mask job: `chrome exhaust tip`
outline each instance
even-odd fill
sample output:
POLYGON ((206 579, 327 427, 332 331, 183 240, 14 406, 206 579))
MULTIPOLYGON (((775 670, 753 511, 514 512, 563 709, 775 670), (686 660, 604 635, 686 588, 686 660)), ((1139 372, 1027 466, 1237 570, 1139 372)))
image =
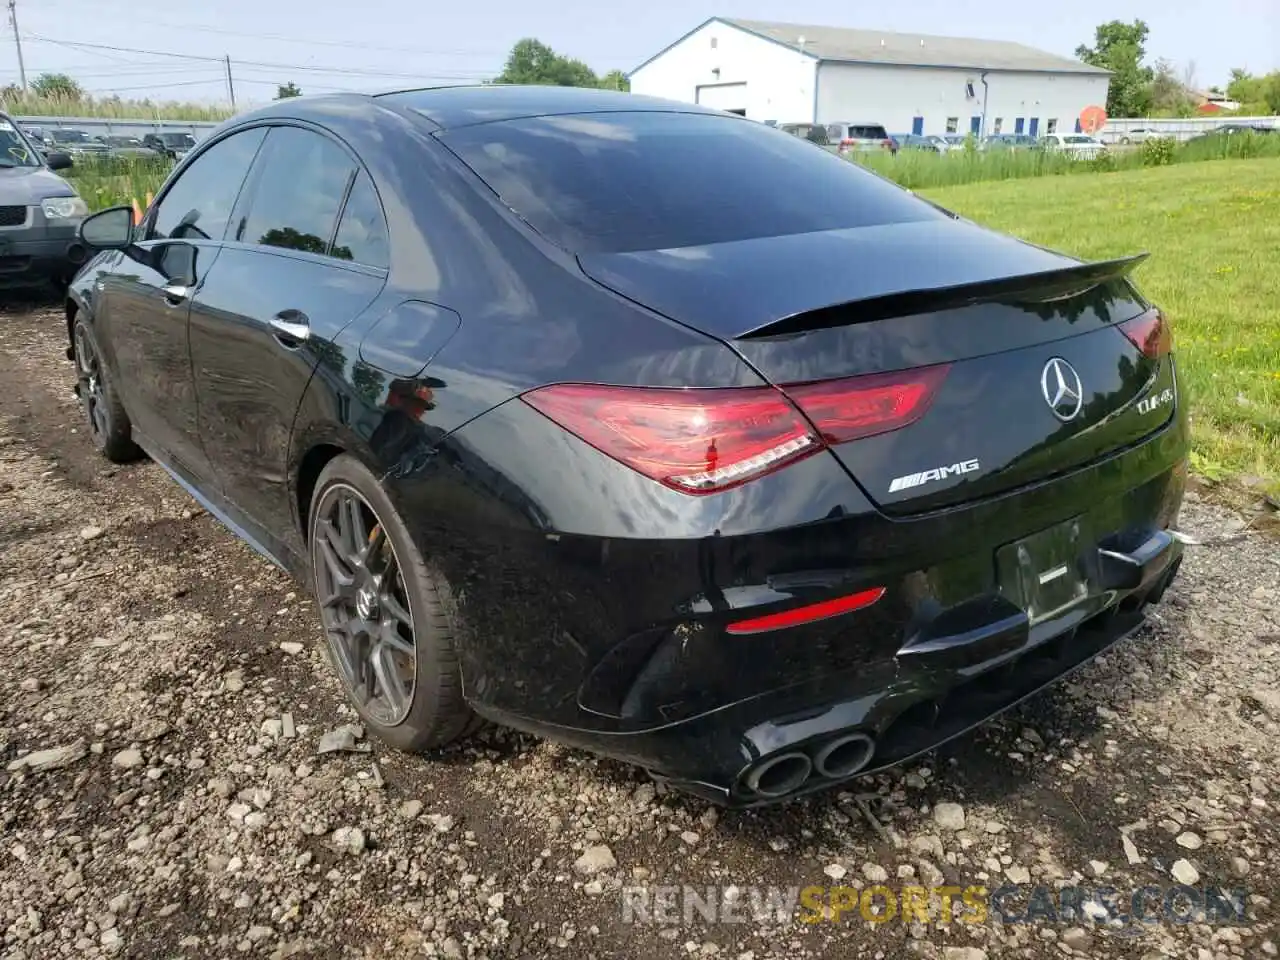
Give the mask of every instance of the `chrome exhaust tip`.
POLYGON ((785 796, 800 788, 808 778, 813 768, 813 763, 806 754, 799 752, 791 752, 778 755, 770 758, 751 770, 745 777, 745 786, 751 792, 763 797, 776 798, 785 796))
POLYGON ((865 733, 853 733, 834 739, 823 746, 814 757, 813 764, 819 774, 830 779, 838 779, 851 776, 868 765, 875 751, 875 740, 865 733))

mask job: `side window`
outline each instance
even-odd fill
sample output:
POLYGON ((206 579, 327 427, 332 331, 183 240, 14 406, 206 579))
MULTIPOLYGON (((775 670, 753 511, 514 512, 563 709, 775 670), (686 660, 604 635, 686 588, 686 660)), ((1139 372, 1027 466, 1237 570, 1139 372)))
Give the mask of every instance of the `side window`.
POLYGON ((193 161, 161 199, 151 223, 148 239, 222 239, 245 177, 265 135, 265 129, 257 128, 235 134, 211 146, 193 161))
POLYGON ((387 227, 377 195, 369 176, 362 171, 355 181, 342 214, 332 252, 334 257, 372 266, 386 268, 389 264, 389 241, 387 227))
POLYGON ((308 130, 291 127, 272 128, 258 164, 260 168, 247 214, 242 220, 233 238, 245 242, 322 254, 327 253, 343 198, 355 164, 343 150, 324 136, 308 130))

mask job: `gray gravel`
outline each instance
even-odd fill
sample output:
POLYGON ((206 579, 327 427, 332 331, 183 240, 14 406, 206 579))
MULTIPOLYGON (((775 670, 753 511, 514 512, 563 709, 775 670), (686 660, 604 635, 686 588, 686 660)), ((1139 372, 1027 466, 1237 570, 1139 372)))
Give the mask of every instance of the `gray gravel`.
POLYGON ((1280 544, 1252 528, 1253 519, 1192 498, 1182 526, 1195 537, 1179 583, 1141 635, 1046 694, 910 768, 786 807, 736 814, 661 792, 635 770, 560 746, 496 730, 433 757, 404 757, 368 740, 340 698, 317 641, 316 614, 304 591, 232 538, 149 462, 118 469, 94 457, 77 420, 56 310, 0 313, 0 736, 0 957, 26 960, 60 957, 722 957, 757 960, 822 956, 954 960, 1012 957, 1274 957, 1280 742, 1280 544), (1107 884, 1121 891, 1173 882, 1246 886, 1246 922, 1232 926, 1164 923, 1118 929, 1100 903, 1056 924, 870 923, 853 910, 836 923, 708 923, 698 915, 640 924, 624 922, 623 896, 673 885, 714 886, 746 916, 760 887, 982 884, 1107 884))

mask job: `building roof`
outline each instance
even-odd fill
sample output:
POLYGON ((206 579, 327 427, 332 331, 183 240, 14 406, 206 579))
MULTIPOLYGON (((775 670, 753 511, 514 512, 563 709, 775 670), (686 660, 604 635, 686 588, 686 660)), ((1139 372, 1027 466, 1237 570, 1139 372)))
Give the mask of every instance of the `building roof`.
POLYGON ((1008 41, 961 38, 731 18, 715 17, 705 22, 718 21, 815 57, 820 60, 915 66, 953 67, 969 69, 1089 74, 1106 75, 1109 71, 1079 61, 1008 41))

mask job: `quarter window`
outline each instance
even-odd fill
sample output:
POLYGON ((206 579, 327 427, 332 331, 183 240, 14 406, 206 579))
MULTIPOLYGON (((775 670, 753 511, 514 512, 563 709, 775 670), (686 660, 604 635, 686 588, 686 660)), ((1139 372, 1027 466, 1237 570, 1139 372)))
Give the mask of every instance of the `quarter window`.
POLYGON ((223 239, 229 220, 248 171, 265 135, 265 129, 257 128, 234 134, 212 145, 193 160, 162 198, 156 210, 148 236, 149 239, 223 239))
POLYGON ((341 218, 332 252, 334 257, 372 266, 386 268, 389 264, 389 244, 387 227, 377 194, 368 175, 361 171, 353 185, 341 218))
POLYGON ((234 238, 244 242, 321 254, 327 254, 343 197, 356 166, 347 153, 327 138, 311 131, 292 127, 279 127, 272 130, 263 149, 252 199, 246 216, 242 220, 234 238))

